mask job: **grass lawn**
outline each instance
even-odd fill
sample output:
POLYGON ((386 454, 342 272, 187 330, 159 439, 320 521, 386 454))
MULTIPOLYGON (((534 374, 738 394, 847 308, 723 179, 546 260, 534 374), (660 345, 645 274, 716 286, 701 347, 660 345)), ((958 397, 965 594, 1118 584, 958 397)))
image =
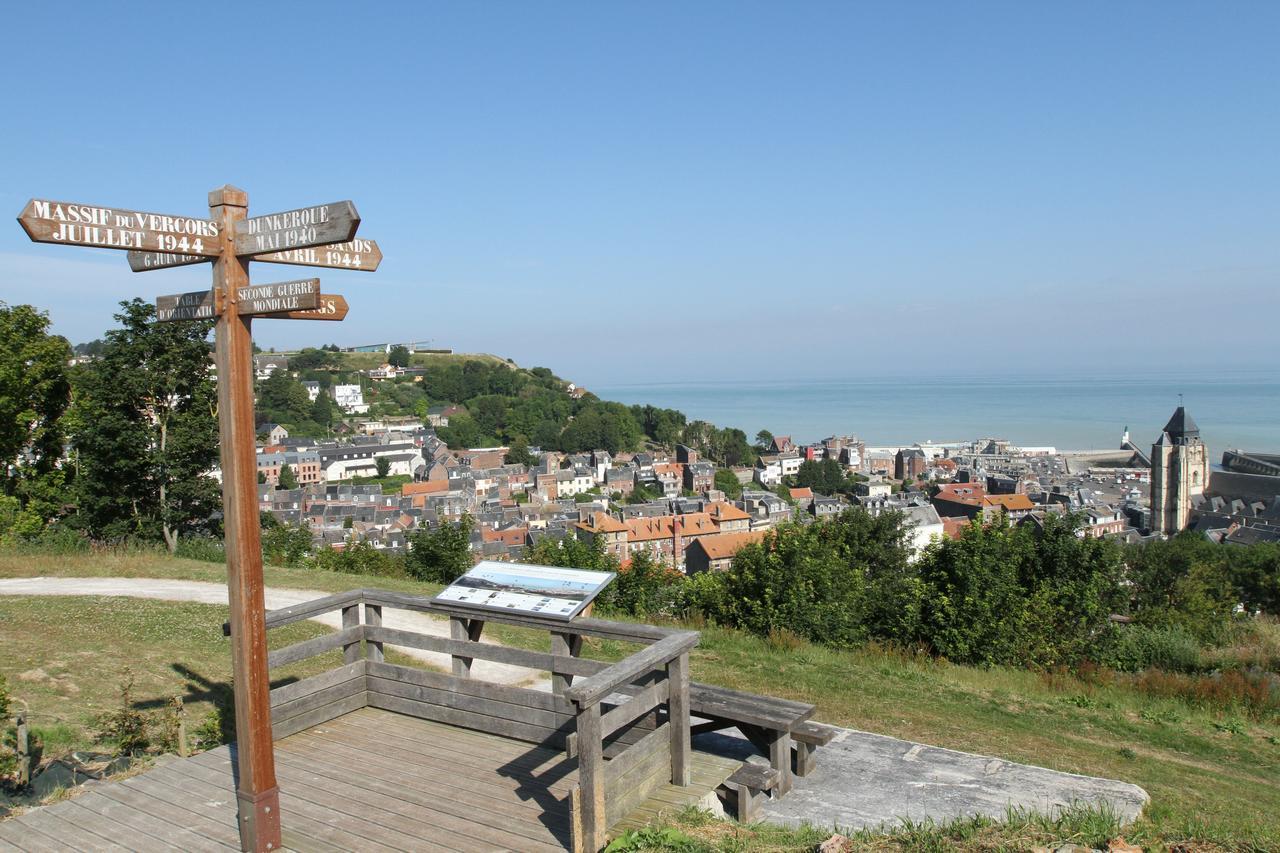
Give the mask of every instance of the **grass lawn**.
POLYGON ((405 484, 412 482, 413 478, 409 475, 389 475, 385 477, 370 476, 364 477, 352 477, 349 481, 351 485, 377 485, 381 487, 383 494, 399 494, 405 484))
MULTIPOLYGON (((417 368, 447 366, 453 364, 464 364, 468 361, 477 361, 489 364, 508 364, 502 357, 485 353, 429 353, 415 352, 410 355, 410 366, 417 368)), ((386 352, 342 352, 342 370, 367 370, 379 367, 387 362, 386 352)))
MULTIPOLYGON (((227 617, 227 607, 192 603, 104 597, 0 597, 0 673, 7 681, 15 713, 25 709, 31 726, 42 735, 46 757, 93 746, 96 717, 121 707, 121 686, 133 679, 133 706, 145 710, 161 709, 172 696, 183 696, 189 729, 194 729, 214 707, 209 688, 230 681, 230 643, 222 634, 222 623, 227 617)), ((304 621, 271 631, 272 647, 282 646, 330 632, 322 625, 304 621)), ((341 664, 340 650, 273 672, 277 678, 303 677, 341 664)))
MULTIPOLYGON (((45 554, 0 548, 0 577, 92 577, 163 578, 226 583, 226 569, 224 564, 171 557, 159 551, 143 550, 108 551, 92 554, 45 554)), ((406 579, 346 574, 305 569, 268 566, 263 569, 267 586, 317 590, 332 593, 362 587, 375 587, 414 594, 433 595, 441 589, 440 584, 429 584, 406 579)))
MULTIPOLYGON (((1197 707, 1181 700, 1152 698, 1120 685, 1094 684, 1007 668, 970 668, 875 648, 837 651, 799 641, 777 643, 714 627, 696 626, 702 631, 702 641, 691 657, 694 679, 815 703, 818 720, 931 744, 1079 773, 1120 779, 1141 785, 1153 798, 1144 818, 1123 832, 1128 841, 1161 847, 1191 842, 1193 849, 1280 850, 1280 719, 1253 719, 1231 710, 1197 707)), ((224 608, 134 600, 0 599, 0 668, 15 693, 49 716, 33 721, 84 728, 86 717, 116 701, 124 660, 147 660, 147 677, 138 668, 136 696, 168 697, 187 684, 171 667, 177 661, 211 678, 226 679, 227 651, 220 629, 224 608), (43 676, 22 677, 31 670, 43 670, 43 676)), ((45 575, 159 577, 223 581, 223 567, 150 553, 95 556, 33 556, 0 552, 0 577, 45 575)), ((866 843, 877 849, 1027 849, 1046 832, 1041 825, 1004 830, 968 823, 938 832, 866 843)), ((765 829, 716 827, 689 815, 675 825, 698 841, 694 849, 755 850, 812 850, 815 835, 765 829)), ((334 591, 369 585, 431 595, 437 586, 401 580, 267 568, 268 585, 334 591)), ((547 648, 546 635, 493 624, 492 637, 522 647, 547 648)), ((615 660, 631 650, 626 644, 588 640, 585 655, 615 660)), ((273 642, 293 641, 326 629, 306 622, 273 634, 273 642)), ((665 849, 657 842, 633 849, 665 849)))

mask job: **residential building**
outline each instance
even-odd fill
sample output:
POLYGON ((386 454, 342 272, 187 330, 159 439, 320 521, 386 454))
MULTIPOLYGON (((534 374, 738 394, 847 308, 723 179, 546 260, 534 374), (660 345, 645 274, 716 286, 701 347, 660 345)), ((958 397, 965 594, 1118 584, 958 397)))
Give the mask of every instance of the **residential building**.
POLYGON ((333 385, 333 399, 341 410, 349 414, 364 414, 369 411, 369 407, 364 401, 362 387, 356 384, 333 385))
POLYGON ((838 515, 843 510, 844 505, 838 498, 814 495, 808 506, 808 510, 815 520, 827 519, 838 515))
POLYGON ((710 502, 706 507, 706 511, 716 525, 718 532, 723 533, 740 532, 750 530, 751 526, 751 516, 739 507, 725 501, 710 502))
POLYGON ((771 488, 781 483, 782 477, 782 465, 778 455, 762 455, 757 459, 754 471, 754 481, 767 488, 771 488))
POLYGON ((855 493, 860 496, 876 498, 879 497, 888 497, 892 492, 892 488, 891 484, 885 481, 869 481, 865 482, 860 482, 855 485, 855 493))
MULTIPOLYGON (((711 463, 694 461, 684 465, 683 472, 684 488, 693 492, 707 492, 714 488, 715 466, 711 463)), ((696 452, 694 456, 696 461, 696 452)))
POLYGON ((744 491, 739 505, 751 517, 751 529, 765 529, 773 526, 783 521, 790 521, 793 517, 793 511, 792 506, 772 492, 744 491))
POLYGON ((632 519, 622 522, 628 526, 627 543, 629 553, 633 554, 642 550, 649 552, 658 561, 672 565, 679 570, 683 566, 685 550, 697 538, 718 533, 717 527, 707 513, 694 513, 680 516, 664 516, 632 519))
POLYGON ((281 444, 284 440, 288 438, 289 434, 286 428, 279 424, 273 423, 265 423, 257 428, 257 435, 266 435, 266 443, 268 446, 281 444))
POLYGON ((573 525, 577 537, 590 544, 600 540, 605 552, 621 560, 626 559, 628 552, 628 540, 629 526, 605 512, 592 512, 587 521, 579 521, 573 525))
POLYGON ((636 483, 636 474, 635 469, 629 466, 608 468, 604 474, 604 489, 608 494, 619 493, 625 498, 634 491, 636 483))
POLYGON ((267 379, 278 370, 288 370, 289 358, 272 354, 260 354, 253 357, 254 363, 255 377, 260 381, 267 379))
POLYGON ((708 571, 723 571, 729 569, 733 558, 743 547, 762 540, 766 534, 762 531, 722 533, 697 538, 689 545, 685 552, 686 572, 692 574, 708 571))
POLYGON ((928 460, 923 450, 919 448, 902 448, 897 451, 894 458, 894 478, 901 480, 913 480, 924 474, 928 467, 928 460))
POLYGON ((918 558, 922 551, 932 542, 942 538, 945 534, 944 524, 937 510, 932 506, 910 506, 902 510, 909 528, 908 541, 912 560, 918 558))
POLYGON ((273 486, 278 485, 280 472, 283 466, 288 465, 292 472, 298 486, 313 485, 324 482, 324 477, 319 454, 313 451, 307 452, 289 452, 261 453, 256 456, 257 472, 264 477, 265 483, 273 486))

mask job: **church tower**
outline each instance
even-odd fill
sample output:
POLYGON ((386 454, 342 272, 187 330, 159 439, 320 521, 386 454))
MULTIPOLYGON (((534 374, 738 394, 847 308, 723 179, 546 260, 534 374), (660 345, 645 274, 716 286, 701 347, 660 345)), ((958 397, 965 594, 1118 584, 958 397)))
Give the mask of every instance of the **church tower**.
POLYGON ((1201 440, 1198 427, 1183 407, 1179 406, 1152 447, 1151 460, 1151 492, 1152 532, 1167 535, 1175 535, 1186 527, 1189 520, 1192 496, 1202 495, 1208 478, 1208 462, 1207 449, 1201 440))

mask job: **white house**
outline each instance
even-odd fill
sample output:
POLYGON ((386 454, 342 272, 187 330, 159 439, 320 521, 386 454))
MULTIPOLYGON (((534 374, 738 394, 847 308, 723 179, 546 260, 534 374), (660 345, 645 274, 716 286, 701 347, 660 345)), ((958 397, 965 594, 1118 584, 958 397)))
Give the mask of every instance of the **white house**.
POLYGON ((761 456, 757 461, 754 471, 754 480, 765 487, 772 487, 779 484, 783 475, 781 462, 777 456, 761 456))
POLYGON ((345 412, 355 414, 363 414, 369 412, 369 407, 364 401, 361 385, 355 384, 333 386, 333 400, 345 412))
POLYGON ((562 469, 556 472, 557 480, 557 494, 559 498, 570 497, 587 492, 596 486, 594 472, 590 469, 578 469, 574 470, 562 469))
POLYGON ((798 473, 803 460, 798 452, 794 451, 786 451, 778 454, 782 477, 792 476, 798 473))
POLYGON ((909 537, 909 545, 911 552, 910 559, 914 561, 930 543, 943 537, 944 533, 944 526, 935 508, 931 505, 906 507, 902 511, 910 528, 909 537))

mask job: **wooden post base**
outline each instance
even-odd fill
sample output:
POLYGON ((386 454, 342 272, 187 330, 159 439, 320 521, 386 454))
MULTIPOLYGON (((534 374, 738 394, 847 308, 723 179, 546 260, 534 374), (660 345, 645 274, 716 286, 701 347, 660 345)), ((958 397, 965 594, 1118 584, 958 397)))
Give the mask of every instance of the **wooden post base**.
POLYGON ((237 791, 238 815, 242 850, 248 853, 259 853, 281 849, 281 825, 279 805, 279 790, 277 786, 258 793, 256 797, 242 791, 237 791))

